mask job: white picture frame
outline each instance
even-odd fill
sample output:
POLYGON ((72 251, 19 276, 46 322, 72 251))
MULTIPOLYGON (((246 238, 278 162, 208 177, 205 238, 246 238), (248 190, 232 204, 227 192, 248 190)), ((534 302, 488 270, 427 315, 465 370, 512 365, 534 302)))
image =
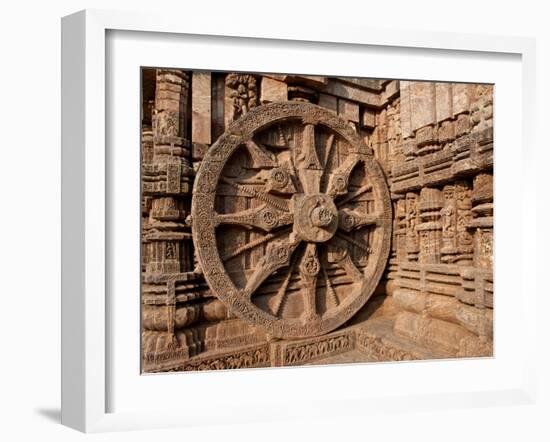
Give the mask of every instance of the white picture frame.
MULTIPOLYGON (((324 397, 316 396, 307 383, 313 372, 357 379, 366 365, 296 369, 245 370, 230 374, 234 390, 224 384, 228 372, 191 374, 188 388, 209 389, 214 394, 227 387, 231 401, 211 404, 198 401, 191 410, 175 409, 167 398, 163 406, 129 409, 113 407, 111 395, 116 386, 112 379, 121 379, 113 352, 117 321, 113 316, 110 292, 116 284, 109 277, 109 265, 118 258, 110 256, 117 229, 113 219, 112 170, 121 161, 109 151, 109 143, 116 142, 116 135, 107 131, 106 122, 115 117, 108 106, 111 82, 115 76, 108 68, 118 53, 109 44, 108 33, 139 33, 143 38, 192 39, 212 37, 223 44, 224 39, 249 43, 257 48, 265 41, 274 48, 307 45, 334 52, 370 48, 386 49, 399 48, 401 57, 407 56, 407 51, 424 50, 435 59, 450 54, 469 53, 480 62, 491 54, 514 57, 520 69, 521 81, 518 104, 522 107, 521 118, 510 131, 520 145, 522 185, 509 193, 522 201, 520 237, 515 243, 523 276, 529 257, 536 248, 535 221, 535 177, 528 174, 534 160, 535 45, 533 39, 412 31, 392 31, 334 25, 330 27, 252 24, 237 29, 230 23, 198 16, 184 24, 176 17, 139 13, 87 10, 62 18, 62 399, 62 423, 85 432, 205 425, 211 422, 251 422, 286 418, 317 417, 340 415, 360 415, 382 410, 389 412, 418 409, 459 408, 508 404, 534 404, 536 391, 535 328, 536 287, 533 279, 524 277, 517 281, 519 293, 517 322, 521 325, 522 349, 510 374, 484 389, 474 381, 453 392, 447 386, 458 380, 444 379, 425 393, 392 391, 370 396, 359 389, 354 395, 346 394, 346 388, 339 397, 336 390, 324 397), (290 402, 281 408, 281 402, 251 403, 255 388, 265 388, 282 376, 289 384, 300 383, 306 392, 304 402, 290 402), (246 382, 254 384, 245 395, 234 394, 246 382), (338 407, 326 407, 330 401, 338 407)), ((148 401, 155 390, 164 395, 184 378, 173 375, 141 376, 134 369, 127 377, 144 384, 143 394, 148 401)), ((465 368, 489 377, 494 370, 506 370, 508 362, 500 364, 498 346, 494 357, 482 362, 470 361, 460 367, 452 362, 438 368, 451 374, 465 368)), ((186 68, 220 68, 259 71, 258 60, 241 61, 240 65, 228 66, 221 55, 216 65, 172 66, 186 68)), ((514 224, 496 229, 496 287, 505 290, 505 283, 499 281, 500 255, 506 254, 498 242, 514 224)), ((402 371, 404 364, 370 364, 368 370, 381 376, 385 373, 402 371)), ((439 370, 426 363, 407 363, 410 371, 424 377, 427 370, 439 370)), ((499 103, 496 99, 496 162, 500 161, 498 150, 507 143, 498 133, 499 103)), ((499 197, 499 182, 506 180, 496 175, 496 211, 507 202, 499 197)), ((279 66, 281 72, 295 71, 292 58, 279 66)), ((505 316, 494 326, 504 331, 509 324, 505 316)), ((506 267, 506 257, 502 256, 502 269, 506 267)), ((140 312, 131 311, 134 320, 140 312)), ((139 306, 139 289, 135 294, 139 306)), ((416 78, 422 78, 421 69, 416 78)))

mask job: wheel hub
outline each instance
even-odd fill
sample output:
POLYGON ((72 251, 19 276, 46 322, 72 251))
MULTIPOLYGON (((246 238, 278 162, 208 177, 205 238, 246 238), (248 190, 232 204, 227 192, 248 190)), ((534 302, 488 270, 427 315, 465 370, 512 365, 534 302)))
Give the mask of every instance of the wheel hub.
POLYGON ((319 193, 310 195, 300 194, 295 195, 293 199, 294 207, 294 221, 293 230, 301 240, 312 242, 322 243, 331 239, 334 235, 338 226, 338 211, 332 199, 329 195, 319 193))

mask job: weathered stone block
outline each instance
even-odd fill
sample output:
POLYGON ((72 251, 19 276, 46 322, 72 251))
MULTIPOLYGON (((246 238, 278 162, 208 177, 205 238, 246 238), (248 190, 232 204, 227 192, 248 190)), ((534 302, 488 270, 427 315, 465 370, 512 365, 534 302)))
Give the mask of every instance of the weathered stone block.
POLYGON ((298 75, 282 75, 282 80, 288 84, 295 84, 304 85, 312 88, 318 90, 323 90, 328 82, 328 78, 320 76, 298 75))
POLYGON ((361 127, 363 128, 370 129, 374 129, 376 126, 376 115, 375 111, 367 108, 366 108, 362 110, 361 118, 361 127))
POLYGON ((451 83, 435 83, 436 107, 436 117, 437 123, 453 117, 452 104, 452 88, 451 83))
POLYGON ((196 143, 209 144, 212 142, 211 135, 211 123, 212 119, 211 108, 211 74, 208 72, 194 72, 192 79, 192 141, 196 143))
POLYGON ((407 138, 412 135, 411 120, 411 112, 410 89, 410 81, 400 81, 400 119, 402 135, 403 138, 407 138))
POLYGON ((269 78, 270 77, 263 77, 261 83, 261 90, 260 95, 262 104, 273 102, 287 101, 288 97, 288 85, 284 82, 269 78))
POLYGON ((460 342, 459 350, 456 356, 459 357, 488 357, 493 356, 493 347, 492 340, 488 340, 486 339, 473 336, 464 337, 460 342))
POLYGON ((391 81, 385 81, 373 79, 363 78, 345 77, 341 77, 343 78, 339 78, 339 81, 351 84, 365 89, 369 89, 376 92, 381 92, 387 83, 391 81))
POLYGON ((425 312, 431 317, 452 323, 458 323, 457 316, 457 310, 459 303, 455 298, 447 296, 437 295, 428 295, 427 298, 425 312))
POLYGON ((414 290, 403 289, 401 288, 394 291, 393 297, 394 301, 399 308, 412 312, 416 313, 420 313, 425 310, 426 306, 426 295, 414 290))
POLYGON ((436 132, 432 126, 423 127, 416 132, 415 137, 418 148, 419 147, 435 143, 437 139, 436 132))
POLYGON ((425 126, 433 124, 436 122, 435 113, 435 87, 434 83, 428 82, 411 82, 410 84, 411 128, 413 131, 425 126))
POLYGON ((385 88, 382 94, 382 99, 384 102, 388 102, 388 101, 393 99, 397 96, 398 96, 400 89, 400 84, 399 80, 392 80, 385 85, 385 88))
POLYGON ((408 157, 412 157, 416 156, 416 143, 414 138, 410 138, 403 140, 403 154, 408 157))
POLYGON ((440 125, 438 131, 438 139, 440 143, 446 143, 452 141, 455 137, 455 121, 443 121, 440 125))
POLYGON ((456 127, 456 135, 457 137, 462 135, 468 133, 471 127, 471 123, 469 115, 465 114, 461 114, 457 117, 455 129, 456 127))
POLYGON ((493 314, 491 309, 479 308, 460 303, 456 308, 456 317, 459 323, 466 329, 479 336, 483 336, 487 338, 492 338, 493 330, 493 314))
POLYGON ((472 203, 481 203, 492 202, 493 198, 493 177, 491 174, 483 173, 476 176, 474 180, 473 184, 472 203))
POLYGON ((338 99, 338 114, 342 117, 346 119, 355 123, 359 123, 359 105, 343 99, 338 99))
POLYGON ((448 322, 423 316, 405 311, 398 314, 395 321, 394 330, 398 335, 405 336, 417 342, 419 342, 452 352, 458 353, 460 349, 462 339, 475 337, 475 335, 458 325, 448 322))
POLYGON ((452 91, 453 104, 452 106, 454 116, 464 113, 469 112, 471 103, 475 92, 475 85, 463 83, 452 83, 452 91))
POLYGON ((326 85, 324 92, 335 96, 371 106, 378 107, 381 101, 379 94, 350 85, 331 78, 326 85))
POLYGON ((334 96, 321 93, 320 92, 318 101, 318 105, 330 110, 337 114, 338 111, 338 99, 334 96))

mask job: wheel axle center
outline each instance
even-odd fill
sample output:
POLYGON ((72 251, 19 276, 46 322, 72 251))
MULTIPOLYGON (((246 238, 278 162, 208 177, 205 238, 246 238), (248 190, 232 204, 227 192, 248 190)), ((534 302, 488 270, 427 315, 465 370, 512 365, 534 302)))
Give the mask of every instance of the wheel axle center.
POLYGON ((338 211, 332 199, 329 195, 318 193, 320 194, 294 194, 293 201, 294 223, 293 230, 303 241, 318 242, 325 242, 332 238, 338 226, 338 211))
POLYGON ((328 208, 323 206, 318 206, 320 207, 315 207, 311 213, 311 220, 313 225, 317 227, 325 227, 331 224, 334 217, 332 212, 328 208))

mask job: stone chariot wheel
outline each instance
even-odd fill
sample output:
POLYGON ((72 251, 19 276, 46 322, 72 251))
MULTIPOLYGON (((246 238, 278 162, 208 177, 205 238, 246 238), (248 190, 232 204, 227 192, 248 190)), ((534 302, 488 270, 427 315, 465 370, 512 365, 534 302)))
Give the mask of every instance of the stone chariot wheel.
POLYGON ((285 102, 258 106, 232 124, 205 155, 195 179, 192 207, 193 239, 200 267, 211 290, 236 316, 263 327, 274 337, 287 338, 309 337, 324 334, 345 323, 367 302, 380 280, 389 255, 391 232, 391 202, 384 175, 372 153, 348 122, 329 111, 313 104, 298 102, 285 102))

